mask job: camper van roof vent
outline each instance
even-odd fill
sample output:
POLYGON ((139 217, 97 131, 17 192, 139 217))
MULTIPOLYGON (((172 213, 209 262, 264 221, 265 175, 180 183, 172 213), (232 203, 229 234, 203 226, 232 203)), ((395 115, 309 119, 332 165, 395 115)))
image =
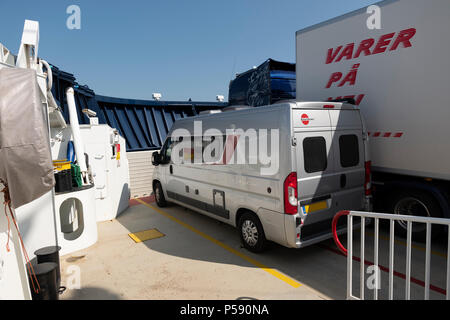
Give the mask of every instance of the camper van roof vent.
POLYGON ((215 109, 217 110, 208 110, 202 111, 198 114, 200 115, 204 115, 213 114, 220 113, 223 111, 221 110, 215 109))
POLYGON ((343 98, 345 99, 340 99, 328 100, 328 102, 342 102, 347 103, 352 105, 356 105, 356 102, 354 98, 343 98))
POLYGON ((222 109, 223 112, 236 111, 248 109, 254 108, 249 106, 243 105, 236 105, 234 106, 230 106, 222 109))

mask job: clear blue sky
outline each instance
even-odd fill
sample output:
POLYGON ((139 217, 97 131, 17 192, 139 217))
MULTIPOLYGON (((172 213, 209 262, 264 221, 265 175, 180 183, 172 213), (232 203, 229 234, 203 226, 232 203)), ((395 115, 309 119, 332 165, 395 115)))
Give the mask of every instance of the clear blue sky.
POLYGON ((0 42, 17 55, 24 19, 39 20, 41 41, 38 55, 65 71, 74 73, 80 84, 87 84, 98 94, 125 98, 150 99, 152 92, 162 92, 164 100, 179 100, 214 101, 217 94, 227 95, 229 82, 236 72, 242 72, 270 58, 282 61, 295 62, 295 31, 376 2, 376 0, 223 0, 219 1, 211 0, 138 0, 116 1, 94 0, 69 1, 63 0, 19 1, 0 0, 0 42), (71 3, 81 7, 81 30, 70 30, 66 28, 66 9, 71 3))

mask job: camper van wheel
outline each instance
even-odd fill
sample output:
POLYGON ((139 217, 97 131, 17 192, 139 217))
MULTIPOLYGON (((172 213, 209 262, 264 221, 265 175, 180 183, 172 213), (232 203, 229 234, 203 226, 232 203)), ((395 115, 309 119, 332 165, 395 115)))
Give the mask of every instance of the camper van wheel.
POLYGON ((247 212, 242 215, 239 220, 238 227, 240 235, 241 240, 245 248, 253 252, 258 253, 264 251, 267 242, 265 236, 264 231, 262 225, 257 216, 251 213, 247 212))
MULTIPOLYGON (((411 190, 412 191, 403 192, 396 195, 391 199, 390 212, 397 215, 408 215, 428 217, 442 217, 442 212, 440 206, 434 198, 423 192, 411 190)), ((413 240, 422 241, 426 241, 426 224, 414 223, 412 225, 412 236, 413 240)), ((403 237, 407 236, 407 221, 398 220, 396 224, 396 233, 403 237)), ((434 239, 438 237, 443 230, 442 227, 438 225, 434 225, 432 228, 432 238, 434 239)))
POLYGON ((160 183, 156 181, 154 189, 155 191, 155 198, 156 202, 159 207, 165 207, 167 206, 167 202, 165 199, 162 187, 160 183))

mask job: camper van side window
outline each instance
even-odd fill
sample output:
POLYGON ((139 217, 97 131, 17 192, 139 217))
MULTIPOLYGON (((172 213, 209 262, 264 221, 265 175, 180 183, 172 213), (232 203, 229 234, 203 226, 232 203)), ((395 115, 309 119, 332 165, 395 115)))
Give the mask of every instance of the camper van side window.
POLYGON ((303 142, 304 160, 305 171, 308 173, 312 173, 325 171, 327 167, 327 159, 326 142, 323 137, 308 137, 310 138, 305 138, 303 142))
POLYGON ((168 138, 165 143, 162 149, 161 155, 162 157, 161 162, 162 164, 166 164, 170 163, 171 158, 171 154, 173 143, 172 139, 170 138, 168 138))
POLYGON ((340 157, 341 167, 346 168, 356 166, 359 164, 359 152, 358 137, 355 135, 343 135, 339 137, 340 153, 340 157))
POLYGON ((206 155, 208 162, 204 157, 203 162, 204 163, 213 162, 217 162, 221 160, 223 156, 224 149, 227 137, 225 135, 221 136, 215 136, 203 137, 203 140, 202 153, 205 158, 206 155), (205 150, 208 146, 210 148, 209 149, 205 151, 205 150), (216 139, 219 139, 219 143, 217 143, 216 139), (222 141, 220 141, 221 138, 222 141))
MULTIPOLYGON (((212 136, 210 137, 203 137, 202 154, 205 155, 205 150, 208 146, 214 142, 216 137, 212 136)), ((216 151, 214 148, 212 151, 211 149, 211 153, 209 156, 213 158, 217 157, 216 156, 216 151)), ((203 159, 203 164, 205 161, 205 159, 203 159)))
POLYGON ((189 137, 184 137, 182 136, 178 138, 178 140, 173 142, 172 146, 172 150, 174 150, 176 146, 180 143, 189 141, 192 143, 187 145, 190 147, 184 148, 178 148, 178 155, 173 155, 175 156, 179 159, 181 159, 183 164, 191 164, 193 161, 193 150, 190 146, 192 145, 193 138, 189 137))

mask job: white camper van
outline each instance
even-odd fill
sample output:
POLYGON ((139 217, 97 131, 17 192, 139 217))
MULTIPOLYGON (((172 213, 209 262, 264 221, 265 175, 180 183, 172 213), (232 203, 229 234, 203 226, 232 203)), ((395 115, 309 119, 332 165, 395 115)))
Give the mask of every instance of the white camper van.
POLYGON ((358 108, 350 104, 339 102, 287 102, 258 108, 240 107, 176 121, 169 133, 161 151, 153 154, 152 162, 156 166, 153 177, 153 188, 158 206, 164 207, 169 201, 194 210, 238 228, 244 246, 251 251, 260 252, 269 240, 290 248, 300 248, 330 238, 332 217, 340 210, 369 210, 371 205, 370 182, 370 164, 367 147, 368 137, 358 108))

